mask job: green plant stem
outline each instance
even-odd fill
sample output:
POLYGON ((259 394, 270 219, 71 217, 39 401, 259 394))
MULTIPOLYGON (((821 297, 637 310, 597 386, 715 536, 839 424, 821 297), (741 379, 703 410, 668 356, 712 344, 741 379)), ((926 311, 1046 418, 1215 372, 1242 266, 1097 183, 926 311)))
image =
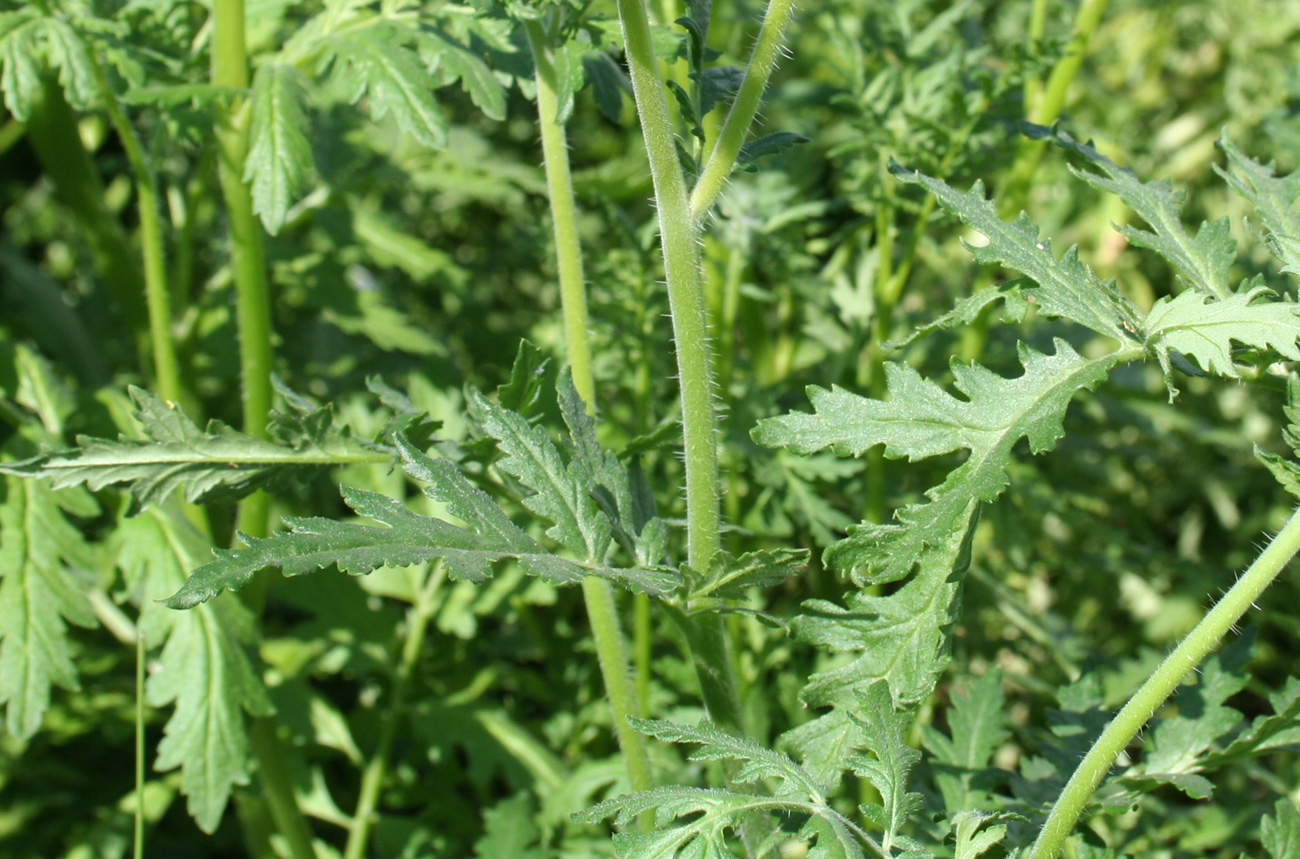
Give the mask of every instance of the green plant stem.
POLYGON ((795 0, 770 0, 742 82, 709 158, 691 194, 690 213, 692 223, 696 223, 707 214, 730 175, 762 100, 763 95, 781 52, 783 35, 793 10, 795 0))
POLYGON ((411 679, 418 661, 427 628, 438 608, 437 593, 446 578, 445 568, 439 563, 428 574, 415 602, 407 612, 406 635, 395 674, 391 698, 376 749, 368 761, 363 773, 359 795, 343 854, 344 859, 364 859, 375 818, 375 812, 388 770, 388 765, 398 728, 402 720, 411 679))
POLYGON ((549 42, 541 21, 525 21, 524 26, 535 63, 539 121, 549 200, 552 216, 567 353, 575 387, 590 409, 596 402, 588 335, 589 321, 575 200, 564 124, 558 122, 558 90, 556 73, 549 50, 549 42))
POLYGON ((655 57, 644 0, 618 0, 630 73, 648 155, 657 206, 681 390, 683 434, 685 450, 688 561, 694 569, 705 570, 719 547, 720 505, 716 443, 717 424, 707 331, 707 314, 701 280, 698 244, 698 229, 690 214, 685 184, 676 151, 668 105, 655 57))
MULTIPOLYGON (((524 26, 535 62, 539 120, 554 232, 567 350, 575 388, 586 404, 589 415, 596 412, 596 395, 591 367, 586 296, 576 210, 564 125, 558 121, 557 80, 546 33, 540 21, 526 21, 524 26)), ((631 787, 637 792, 652 788, 646 738, 634 729, 628 719, 641 717, 641 711, 628 660, 612 584, 590 576, 581 582, 585 605, 606 693, 612 708, 614 726, 631 787)), ((653 829, 653 814, 648 812, 639 817, 643 831, 653 829)))
MULTIPOLYGON (((240 343, 240 362, 244 432, 257 437, 268 437, 267 422, 272 402, 271 368, 272 356, 269 293, 263 235, 252 208, 251 194, 243 179, 243 168, 249 147, 247 99, 239 98, 220 110, 217 117, 218 173, 231 234, 231 268, 236 291, 236 312, 240 343)), ((284 755, 273 718, 255 718, 250 725, 250 738, 264 795, 278 830, 285 840, 292 859, 316 859, 309 827, 298 805, 284 765, 284 755)), ((246 91, 249 85, 244 0, 214 0, 212 84, 246 91)), ((269 532, 269 497, 260 490, 242 501, 237 518, 237 529, 252 536, 266 536, 269 532)), ((260 577, 255 587, 246 588, 242 598, 259 615, 269 577, 260 577)))
MULTIPOLYGON (((257 437, 267 437, 267 420, 272 404, 272 339, 269 292, 263 234, 253 211, 250 191, 242 177, 248 150, 249 117, 246 101, 241 98, 219 112, 216 132, 219 154, 218 172, 231 233, 231 266, 236 292, 236 309, 240 343, 240 360, 244 432, 257 437)), ((245 13, 243 0, 215 0, 212 84, 247 91, 249 80, 245 35, 245 13)), ((269 506, 266 494, 258 492, 244 500, 240 507, 238 529, 254 536, 265 536, 269 530, 269 506)))
MULTIPOLYGON (((1036 124, 1048 125, 1056 121, 1060 116, 1070 84, 1074 81, 1088 48, 1089 43, 1107 7, 1109 0, 1084 0, 1077 13, 1072 34, 1063 55, 1054 67, 1028 118, 1036 124)), ((1004 216, 1014 215, 1023 204, 1038 168, 1048 142, 1023 138, 1018 143, 1016 159, 1005 199, 1007 206, 1013 206, 1013 211, 1001 210, 1004 216)))
POLYGON ((1208 654, 1212 652, 1300 549, 1300 512, 1299 508, 1249 568, 1134 694, 1098 738, 1071 777, 1054 806, 1030 853, 1030 859, 1052 859, 1058 855, 1089 799, 1108 773, 1117 756, 1129 745, 1163 703, 1208 654))
MULTIPOLYGON (((664 87, 655 58, 644 0, 618 0, 630 74, 649 159, 657 206, 681 392, 687 513, 687 562, 696 570, 706 571, 720 548, 720 505, 716 441, 717 423, 707 330, 707 310, 701 278, 698 224, 691 217, 685 182, 678 162, 664 87)), ((674 617, 691 649, 693 662, 710 719, 723 730, 744 736, 742 712, 720 616, 675 610, 674 617)))
POLYGON ((145 653, 144 634, 137 630, 135 646, 136 650, 136 702, 135 725, 135 791, 133 845, 133 859, 142 859, 144 852, 144 795, 146 748, 145 739, 145 705, 144 698, 145 676, 145 653))
POLYGON ((139 138, 111 88, 101 64, 91 54, 91 63, 106 111, 123 147, 135 178, 137 192, 144 279, 154 374, 158 394, 165 400, 184 406, 192 405, 185 398, 173 337, 171 298, 167 280, 163 233, 156 176, 149 165, 139 138))
POLYGON ((283 837, 292 859, 312 859, 316 856, 309 827, 296 801, 282 744, 277 733, 277 724, 273 718, 262 717, 251 720, 249 732, 251 749, 258 763, 258 776, 262 792, 278 831, 283 837))

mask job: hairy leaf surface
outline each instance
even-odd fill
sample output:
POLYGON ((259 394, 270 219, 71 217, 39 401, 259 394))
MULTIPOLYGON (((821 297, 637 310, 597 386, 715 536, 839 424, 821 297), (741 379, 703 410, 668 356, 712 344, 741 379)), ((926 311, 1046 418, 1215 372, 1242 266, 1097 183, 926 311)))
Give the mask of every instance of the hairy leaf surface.
POLYGON ((935 194, 941 205, 968 226, 984 235, 989 242, 983 246, 968 246, 977 262, 998 263, 1023 273, 1039 285, 1036 290, 1026 290, 1026 297, 1037 304, 1045 314, 1070 320, 1122 342, 1130 339, 1130 332, 1136 331, 1140 320, 1138 309, 1119 293, 1113 282, 1103 282, 1078 257, 1076 247, 1070 247, 1058 261, 1052 254, 1050 240, 1040 240, 1038 230, 1023 213, 1010 224, 999 219, 993 204, 984 197, 983 183, 978 182, 964 195, 942 182, 919 173, 895 170, 901 181, 922 185, 935 194))
POLYGON ((1223 299, 1233 294, 1228 282, 1229 271, 1236 260, 1236 246, 1231 237, 1228 217, 1223 217, 1212 223, 1202 222, 1195 236, 1189 235, 1179 218, 1186 193, 1175 189, 1169 180, 1142 183, 1131 169, 1119 167, 1089 144, 1080 143, 1061 130, 1033 126, 1029 133, 1031 137, 1044 138, 1080 156, 1101 170, 1100 174, 1072 168, 1074 174, 1098 189, 1116 194, 1153 228, 1149 231, 1126 225, 1118 228, 1134 245, 1154 250, 1173 266, 1185 282, 1201 295, 1223 299))
POLYGON ((380 523, 382 527, 317 518, 286 518, 289 531, 264 538, 243 537, 247 548, 216 551, 217 560, 196 570, 184 587, 165 602, 171 608, 188 608, 228 590, 240 590, 261 568, 276 567, 289 577, 333 566, 347 573, 365 574, 385 565, 402 566, 442 559, 453 577, 482 583, 492 575, 492 565, 507 558, 516 559, 527 573, 559 583, 573 583, 591 574, 662 597, 679 583, 675 573, 663 569, 615 568, 597 562, 581 563, 548 553, 543 546, 511 522, 500 508, 448 461, 431 459, 408 445, 401 446, 405 469, 414 479, 431 481, 425 493, 449 505, 449 510, 470 527, 462 527, 409 510, 401 501, 371 491, 343 488, 343 499, 354 512, 380 523))

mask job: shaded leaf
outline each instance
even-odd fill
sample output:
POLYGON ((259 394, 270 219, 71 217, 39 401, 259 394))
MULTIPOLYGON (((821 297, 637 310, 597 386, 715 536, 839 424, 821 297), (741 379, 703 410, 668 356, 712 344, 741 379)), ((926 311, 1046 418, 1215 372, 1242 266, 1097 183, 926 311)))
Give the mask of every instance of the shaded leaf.
POLYGON ((406 37, 395 26, 385 23, 333 34, 326 40, 325 47, 334 66, 332 76, 349 87, 353 103, 365 96, 369 97, 370 111, 377 121, 391 114, 399 127, 424 145, 436 149, 445 147, 447 140, 447 123, 433 96, 438 84, 412 51, 403 44, 406 37))
POLYGON ((1237 149, 1225 135, 1219 143, 1229 159, 1229 170, 1225 171, 1216 165, 1215 170, 1242 196, 1254 204, 1264 227, 1268 230, 1267 243, 1274 255, 1281 261, 1283 272, 1300 278, 1300 215, 1296 210, 1296 203, 1300 198, 1300 170, 1284 176, 1275 176, 1272 164, 1266 166, 1248 158, 1237 149))
POLYGON ((254 639, 252 614, 239 602, 228 599, 184 614, 167 610, 155 601, 184 584, 186 574, 209 552, 208 543, 171 507, 154 507, 139 517, 119 520, 113 539, 116 560, 141 607, 140 627, 149 647, 163 646, 146 686, 146 699, 152 707, 176 706, 164 729, 155 764, 157 771, 181 768, 181 791, 187 795, 189 812, 204 831, 213 832, 220 823, 234 785, 249 784, 247 724, 243 713, 262 717, 274 712, 268 696, 244 649, 254 639))

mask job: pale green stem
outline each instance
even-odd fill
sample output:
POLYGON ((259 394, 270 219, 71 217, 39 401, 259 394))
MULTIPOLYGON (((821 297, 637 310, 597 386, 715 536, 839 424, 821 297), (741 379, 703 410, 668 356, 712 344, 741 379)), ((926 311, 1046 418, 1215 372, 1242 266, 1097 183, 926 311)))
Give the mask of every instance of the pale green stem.
MULTIPOLYGON (((587 305, 575 201, 564 125, 558 121, 557 79, 550 52, 549 39, 540 21, 526 21, 524 26, 535 62, 539 118, 550 206, 553 220, 561 298, 568 355, 575 388, 584 401, 589 414, 595 415, 596 397, 590 358, 587 305)), ((631 787, 635 792, 652 788, 646 738, 632 727, 629 719, 641 716, 634 682, 628 668, 628 660, 612 584, 590 576, 582 581, 585 605, 606 693, 611 704, 614 726, 631 787)), ((645 832, 653 828, 653 813, 642 814, 640 822, 645 832)))
POLYGON ((139 138, 116 98, 100 63, 92 55, 91 63, 105 108, 127 156, 136 180, 143 260, 143 266, 153 364, 158 394, 165 400, 181 405, 190 405, 184 400, 179 366, 173 341, 171 299, 167 280, 163 234, 156 177, 149 165, 139 138))
MULTIPOLYGON (((618 0, 628 61, 655 191, 676 350, 682 404, 687 517, 687 562, 696 570, 706 571, 720 547, 720 505, 716 440, 717 424, 707 331, 707 311, 701 276, 698 226, 691 217, 685 184, 677 158, 667 101, 655 58, 644 0, 618 0)), ((709 716, 721 729, 740 735, 744 735, 741 707, 720 618, 706 614, 673 613, 688 642, 709 716)))
MULTIPOLYGON (((1059 119, 1070 84, 1074 81, 1085 56, 1092 36, 1096 30, 1110 0, 1084 0, 1077 13, 1072 35, 1063 55, 1054 67, 1028 119, 1037 124, 1049 125, 1059 119)), ((1005 207, 1011 205, 1018 210, 1023 203, 1037 170, 1047 143, 1043 141, 1022 138, 1018 146, 1016 162, 1001 211, 1006 216, 1014 216, 1017 211, 1007 211, 1005 207)))
POLYGON ((721 191, 734 167, 781 52, 783 35, 793 10, 794 0, 770 0, 768 7, 744 77, 713 150, 691 194, 690 213, 693 224, 705 216, 721 191))
POLYGON ((364 859, 370 836, 376 817, 375 812, 388 770, 388 765, 398 728, 403 718, 410 681, 416 667, 429 621, 433 618, 438 607, 437 592, 447 576, 440 562, 427 576, 413 606, 408 610, 406 635, 394 679, 391 701, 387 709, 376 749, 364 768, 358 799, 343 855, 345 859, 364 859))
MULTIPOLYGON (((1072 36, 1064 54, 1054 67, 1045 87, 1028 119, 1040 125, 1049 125, 1059 118, 1069 86, 1077 75, 1090 41, 1105 11, 1109 0, 1084 0, 1077 13, 1072 36)), ((1025 205, 1046 146, 1046 141, 1022 138, 1017 147, 1017 153, 1005 189, 996 202, 999 215, 1005 219, 1016 217, 1025 205)), ((991 317, 991 309, 987 309, 962 331, 959 353, 963 360, 972 361, 979 359, 986 340, 991 317)), ((989 287, 994 273, 992 268, 986 269, 975 286, 975 291, 989 287)))
POLYGON ((1053 859, 1059 853, 1091 796, 1106 776, 1118 755, 1129 745, 1163 703, 1179 685, 1219 644, 1300 549, 1300 510, 1297 510, 1250 567, 1135 693, 1098 738, 1071 777, 1054 806, 1030 853, 1030 859, 1053 859))
POLYGON ((688 561, 694 569, 705 570, 719 547, 720 506, 716 441, 717 426, 707 327, 707 314, 701 280, 697 227, 690 215, 685 182, 678 162, 668 105, 656 62, 644 0, 618 0, 630 73, 648 155, 657 206, 681 390, 686 479, 688 561))
POLYGON ((546 178, 553 225, 566 345, 575 389, 592 410, 596 401, 588 335, 589 321, 575 201, 564 125, 557 121, 558 111, 557 79, 542 22, 526 21, 524 26, 532 51, 536 70, 537 102, 546 178))
MULTIPOLYGON (((237 324, 239 332, 244 431, 252 436, 267 437, 267 419, 272 406, 272 356, 269 288, 263 234, 253 210, 250 190, 242 178, 249 145, 249 118, 246 100, 241 98, 219 113, 216 133, 219 149, 219 174, 231 235, 231 268, 236 291, 237 324)), ((247 91, 249 80, 245 35, 245 12, 243 0, 215 0, 212 84, 247 91)), ((269 529, 269 506, 266 494, 258 492, 241 502, 238 529, 254 536, 265 536, 269 529)))

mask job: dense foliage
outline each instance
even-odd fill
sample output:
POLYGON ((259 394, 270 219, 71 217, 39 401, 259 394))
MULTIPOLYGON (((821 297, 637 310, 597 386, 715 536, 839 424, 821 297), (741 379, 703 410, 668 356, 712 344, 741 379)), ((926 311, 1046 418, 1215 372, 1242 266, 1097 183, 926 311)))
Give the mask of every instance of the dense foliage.
POLYGON ((0 856, 27 857, 732 857, 1189 857, 1300 857, 1297 583, 1284 567, 1300 547, 1300 304, 1300 5, 1268 2, 946 2, 630 0, 249 0, 0 0, 0 707, 0 856))

